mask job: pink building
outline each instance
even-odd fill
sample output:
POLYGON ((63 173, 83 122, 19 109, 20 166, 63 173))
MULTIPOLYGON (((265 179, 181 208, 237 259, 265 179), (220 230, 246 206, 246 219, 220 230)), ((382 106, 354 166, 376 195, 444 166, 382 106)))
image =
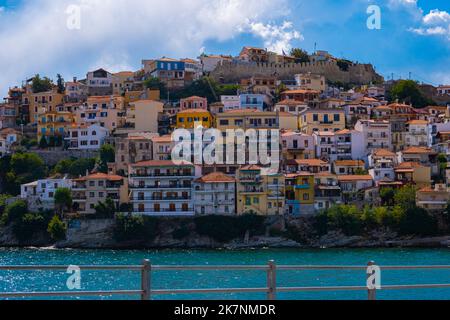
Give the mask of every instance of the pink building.
POLYGON ((207 98, 195 96, 194 96, 183 99, 181 99, 180 104, 181 111, 188 109, 202 109, 207 110, 208 106, 208 103, 207 98))

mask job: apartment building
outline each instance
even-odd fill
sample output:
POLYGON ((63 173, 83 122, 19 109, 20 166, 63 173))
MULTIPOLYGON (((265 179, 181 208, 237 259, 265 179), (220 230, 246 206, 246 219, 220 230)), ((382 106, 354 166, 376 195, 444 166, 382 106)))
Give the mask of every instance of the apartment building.
POLYGON ((66 144, 69 150, 98 150, 104 144, 105 140, 109 135, 109 131, 105 128, 95 124, 90 126, 82 126, 70 127, 67 131, 67 135, 65 139, 66 144))
POLYGON ((118 210, 121 203, 128 203, 128 185, 126 179, 120 176, 100 173, 95 173, 73 180, 72 188, 73 208, 75 211, 82 215, 95 215, 95 207, 101 202, 105 202, 108 198, 114 201, 118 210))
POLYGON ((216 128, 220 130, 233 129, 243 129, 244 131, 248 129, 279 129, 279 121, 278 116, 276 112, 272 112, 255 110, 233 110, 222 113, 216 116, 216 128))
POLYGON ((86 82, 88 88, 88 92, 89 96, 107 96, 113 94, 113 89, 112 85, 113 79, 113 74, 101 68, 87 73, 86 82))
POLYGON ((447 207, 450 200, 450 192, 445 184, 437 184, 433 187, 426 187, 419 190, 416 195, 416 202, 417 206, 430 211, 436 211, 440 213, 444 211, 447 207))
POLYGON ((325 76, 318 74, 307 73, 303 73, 301 74, 297 74, 295 75, 295 79, 297 86, 303 89, 313 90, 318 91, 322 93, 325 92, 326 88, 326 81, 325 76))
POLYGON ((282 159, 286 160, 299 159, 311 159, 315 158, 315 145, 313 136, 298 132, 289 131, 282 134, 281 138, 282 148, 282 159))
POLYGON ((23 103, 24 107, 28 107, 28 111, 29 119, 31 124, 37 124, 39 119, 39 115, 48 112, 52 112, 56 111, 58 105, 62 105, 64 101, 64 94, 58 93, 56 87, 52 88, 52 90, 47 92, 33 93, 32 89, 29 84, 26 89, 26 93, 22 95, 23 103))
POLYGON ((370 154, 373 150, 382 149, 392 149, 392 141, 389 121, 381 120, 359 120, 355 126, 355 130, 363 133, 364 137, 364 143, 366 154, 370 154))
POLYGON ((296 159, 294 160, 289 160, 285 161, 285 169, 287 173, 309 172, 312 173, 331 172, 331 167, 330 163, 319 159, 296 159))
POLYGON ((28 205, 28 209, 33 212, 36 212, 44 210, 51 210, 55 209, 54 197, 56 192, 59 188, 63 188, 72 189, 72 181, 66 177, 53 176, 49 178, 36 181, 26 184, 21 185, 21 189, 20 198, 26 201, 28 205))
POLYGON ((336 160, 333 165, 334 167, 334 173, 338 175, 354 175, 359 173, 365 171, 365 162, 361 160, 336 160))
POLYGON ((420 186, 429 186, 431 183, 431 169, 429 166, 425 166, 417 162, 401 162, 395 169, 396 181, 400 182, 405 185, 410 184, 414 184, 420 186))
POLYGON ((382 181, 384 182, 389 181, 394 181, 396 178, 394 170, 398 163, 396 154, 388 149, 379 149, 377 150, 373 150, 371 154, 368 157, 369 173, 377 185, 382 181))
POLYGON ((323 160, 328 161, 334 162, 337 158, 337 148, 336 137, 335 133, 330 131, 326 132, 322 131, 323 132, 314 132, 313 135, 316 148, 316 157, 323 160))
POLYGON ((363 133, 355 130, 344 129, 336 132, 335 131, 336 150, 336 159, 339 160, 365 159, 366 156, 364 142, 364 137, 363 133))
POLYGON ((372 177, 369 175, 338 175, 338 181, 341 188, 343 202, 347 204, 354 202, 364 201, 365 196, 365 190, 373 187, 374 183, 372 177))
POLYGON ((321 109, 315 109, 313 110, 309 110, 303 113, 299 118, 299 127, 301 131, 307 134, 312 134, 315 132, 334 132, 342 130, 346 128, 345 114, 343 110, 321 109))
POLYGON ((303 102, 301 102, 293 100, 282 100, 274 106, 274 111, 277 112, 286 112, 296 116, 300 116, 303 112, 307 111, 310 108, 303 102))
POLYGON ((208 103, 207 98, 203 97, 195 96, 190 96, 192 97, 185 98, 180 100, 180 109, 181 111, 189 109, 199 109, 208 110, 208 103))
POLYGON ((234 215, 237 213, 236 208, 236 180, 232 177, 219 172, 215 172, 204 176, 194 181, 194 206, 196 215, 234 215))
POLYGON ((206 110, 200 109, 187 109, 177 113, 176 118, 177 119, 176 126, 177 129, 194 129, 197 122, 204 128, 211 128, 213 125, 213 118, 210 112, 206 110))
POLYGON ((196 179, 200 177, 200 169, 188 162, 175 163, 171 161, 164 161, 155 160, 151 161, 146 161, 130 164, 129 170, 130 201, 133 206, 133 211, 135 214, 152 216, 193 216, 195 213, 194 205, 193 184, 196 179))
POLYGON ((314 181, 315 199, 314 206, 316 211, 324 210, 328 209, 334 205, 341 203, 341 188, 339 184, 338 177, 337 175, 327 172, 322 172, 314 175, 314 181))
POLYGON ((237 181, 237 211, 239 215, 250 213, 254 213, 260 215, 280 215, 284 214, 285 198, 285 180, 284 175, 280 174, 265 175, 261 175, 261 167, 254 165, 240 167, 236 175, 237 181))
POLYGON ((171 160, 172 155, 171 155, 173 147, 175 146, 175 142, 172 140, 172 136, 170 135, 166 135, 164 136, 151 138, 152 144, 152 151, 153 155, 152 159, 155 160, 171 160))
POLYGON ((407 131, 405 139, 405 144, 407 148, 412 146, 419 147, 428 147, 428 121, 424 120, 412 120, 407 123, 407 131))
POLYGON ((316 108, 319 106, 320 102, 320 96, 321 92, 316 90, 311 90, 300 89, 296 90, 290 90, 286 91, 281 94, 281 99, 284 100, 293 100, 306 103, 310 108, 316 108))
POLYGON ((116 150, 115 154, 116 162, 115 160, 114 172, 121 172, 127 174, 128 172, 129 164, 156 159, 153 156, 152 139, 156 138, 157 134, 142 134, 144 135, 129 136, 125 138, 118 138, 115 144, 116 145, 115 150, 116 150))
POLYGON ((286 212, 291 215, 296 216, 306 215, 314 213, 315 193, 314 178, 314 174, 306 172, 300 173, 294 173, 285 175, 286 193, 286 212))
POLYGON ((50 111, 40 114, 37 125, 37 137, 39 142, 44 136, 48 140, 55 138, 58 138, 62 142, 74 124, 75 124, 76 120, 72 112, 66 111, 61 111, 53 110, 55 111, 50 111))

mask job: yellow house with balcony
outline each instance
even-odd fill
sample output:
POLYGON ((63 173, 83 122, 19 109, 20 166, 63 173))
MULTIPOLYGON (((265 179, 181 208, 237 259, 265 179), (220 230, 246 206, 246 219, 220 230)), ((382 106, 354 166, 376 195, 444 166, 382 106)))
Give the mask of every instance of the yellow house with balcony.
POLYGON ((48 139, 51 137, 61 137, 63 138, 66 134, 68 129, 75 125, 75 117, 72 112, 64 111, 53 111, 51 112, 47 112, 40 115, 38 120, 37 131, 38 141, 40 141, 42 137, 46 137, 48 139))
POLYGON ((255 165, 248 165, 250 166, 241 167, 236 174, 237 180, 237 211, 238 215, 252 213, 265 216, 272 215, 280 215, 284 214, 285 206, 285 180, 284 175, 278 173, 267 175, 262 175, 262 168, 255 165))
POLYGON ((236 110, 231 110, 224 113, 217 114, 216 119, 216 128, 220 130, 235 129, 243 129, 244 131, 248 129, 280 129, 280 123, 278 114, 275 112, 262 111, 251 109, 238 109, 236 110))
POLYGON ((306 172, 299 173, 287 174, 285 178, 286 184, 286 206, 287 212, 291 215, 298 216, 306 214, 313 214, 314 212, 315 197, 314 174, 306 172))
POLYGON ((336 132, 345 129, 346 127, 345 113, 344 110, 334 109, 315 109, 304 112, 299 118, 299 127, 302 133, 311 134, 315 132, 336 132))
POLYGON ((195 122, 199 122, 205 128, 209 128, 213 127, 213 117, 209 111, 201 109, 188 109, 177 113, 176 129, 194 129, 195 122))

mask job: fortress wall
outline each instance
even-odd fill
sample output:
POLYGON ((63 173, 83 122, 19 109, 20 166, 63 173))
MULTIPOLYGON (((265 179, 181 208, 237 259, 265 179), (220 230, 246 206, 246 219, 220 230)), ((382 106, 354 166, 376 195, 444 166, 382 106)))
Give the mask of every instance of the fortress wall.
POLYGON ((275 76, 281 79, 293 79, 295 74, 309 72, 324 75, 327 80, 334 82, 340 81, 344 83, 365 84, 373 82, 379 82, 384 79, 376 73, 372 65, 366 64, 359 64, 351 65, 348 71, 341 71, 336 62, 331 62, 302 63, 296 64, 255 63, 245 63, 225 62, 218 66, 210 75, 217 81, 222 81, 230 83, 237 82, 244 78, 249 78, 253 76, 275 76))

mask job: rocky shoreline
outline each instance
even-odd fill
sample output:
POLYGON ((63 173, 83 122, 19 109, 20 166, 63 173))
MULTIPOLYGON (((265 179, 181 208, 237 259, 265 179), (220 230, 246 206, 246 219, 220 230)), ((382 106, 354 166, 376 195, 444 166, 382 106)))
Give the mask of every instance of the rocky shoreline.
POLYGON ((367 236, 346 236, 339 232, 331 232, 319 238, 302 241, 297 241, 280 236, 247 236, 242 239, 237 239, 227 243, 220 243, 208 237, 203 237, 193 234, 181 240, 174 239, 166 234, 162 234, 151 241, 145 242, 118 242, 113 239, 112 235, 114 220, 96 220, 94 221, 83 221, 78 228, 68 230, 66 240, 54 243, 44 235, 36 237, 32 241, 25 243, 20 243, 13 235, 11 228, 0 228, 0 247, 25 247, 67 249, 220 249, 231 250, 268 248, 279 249, 310 249, 347 248, 351 249, 368 248, 450 248, 450 235, 423 238, 411 237, 400 237, 396 234, 391 232, 375 232, 367 236))

